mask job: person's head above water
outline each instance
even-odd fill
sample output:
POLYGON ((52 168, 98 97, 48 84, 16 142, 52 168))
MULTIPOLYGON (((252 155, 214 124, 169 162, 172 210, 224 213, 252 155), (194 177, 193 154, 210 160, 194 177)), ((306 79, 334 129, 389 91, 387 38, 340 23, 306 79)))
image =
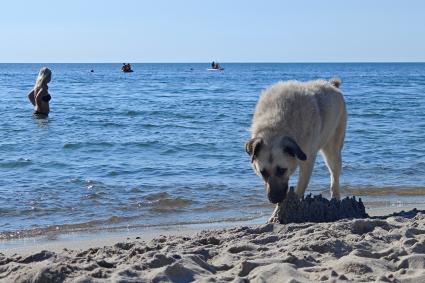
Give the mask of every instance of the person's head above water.
POLYGON ((52 74, 51 70, 46 67, 44 67, 40 69, 36 82, 35 89, 41 88, 40 87, 44 84, 46 84, 50 82, 51 80, 52 74))

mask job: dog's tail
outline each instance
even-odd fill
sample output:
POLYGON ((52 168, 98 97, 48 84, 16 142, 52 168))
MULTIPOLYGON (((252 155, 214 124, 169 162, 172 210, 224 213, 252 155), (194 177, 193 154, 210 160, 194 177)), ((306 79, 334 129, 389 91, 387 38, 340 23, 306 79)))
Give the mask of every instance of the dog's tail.
POLYGON ((336 77, 333 78, 329 80, 330 84, 337 88, 339 88, 342 83, 341 79, 336 77))

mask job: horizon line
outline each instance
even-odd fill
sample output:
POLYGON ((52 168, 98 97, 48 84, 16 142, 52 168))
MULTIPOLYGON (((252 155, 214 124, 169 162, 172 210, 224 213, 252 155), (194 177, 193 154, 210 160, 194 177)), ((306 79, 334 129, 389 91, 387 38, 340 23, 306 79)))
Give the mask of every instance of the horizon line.
MULTIPOLYGON (((275 61, 277 62, 269 61, 241 61, 229 62, 212 60, 215 62, 222 64, 368 64, 372 63, 377 64, 400 63, 425 63, 425 61, 311 61, 287 62, 275 61)), ((123 62, 0 62, 0 64, 123 64, 123 62)), ((159 62, 149 61, 147 62, 129 62, 132 64, 209 64, 213 61, 201 62, 159 62)))

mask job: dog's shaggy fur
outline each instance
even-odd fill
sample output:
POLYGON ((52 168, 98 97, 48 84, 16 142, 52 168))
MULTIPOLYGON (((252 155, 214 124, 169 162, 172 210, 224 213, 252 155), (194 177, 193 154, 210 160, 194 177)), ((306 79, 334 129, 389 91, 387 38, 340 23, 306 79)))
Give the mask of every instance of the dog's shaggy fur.
POLYGON ((342 164, 341 153, 344 141, 347 118, 346 108, 343 96, 339 88, 341 82, 338 78, 329 81, 319 80, 304 82, 294 81, 280 82, 266 89, 260 97, 256 107, 251 129, 252 137, 246 144, 246 151, 251 157, 252 164, 256 173, 263 178, 269 200, 273 203, 279 203, 283 201, 287 193, 289 177, 293 174, 298 166, 300 167, 299 177, 295 192, 302 198, 308 185, 313 169, 317 153, 321 150, 331 175, 331 182, 330 189, 332 198, 340 199, 339 186, 339 178, 342 164))

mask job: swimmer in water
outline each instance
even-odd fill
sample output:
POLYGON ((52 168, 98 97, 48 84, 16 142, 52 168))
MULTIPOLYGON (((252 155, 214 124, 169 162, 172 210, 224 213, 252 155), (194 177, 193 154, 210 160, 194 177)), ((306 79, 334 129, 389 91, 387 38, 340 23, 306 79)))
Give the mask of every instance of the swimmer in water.
POLYGON ((34 107, 34 115, 39 116, 48 116, 50 111, 49 104, 50 99, 51 101, 51 97, 48 91, 48 84, 51 80, 52 73, 50 69, 45 67, 40 70, 34 87, 32 91, 27 95, 30 101, 34 107))

